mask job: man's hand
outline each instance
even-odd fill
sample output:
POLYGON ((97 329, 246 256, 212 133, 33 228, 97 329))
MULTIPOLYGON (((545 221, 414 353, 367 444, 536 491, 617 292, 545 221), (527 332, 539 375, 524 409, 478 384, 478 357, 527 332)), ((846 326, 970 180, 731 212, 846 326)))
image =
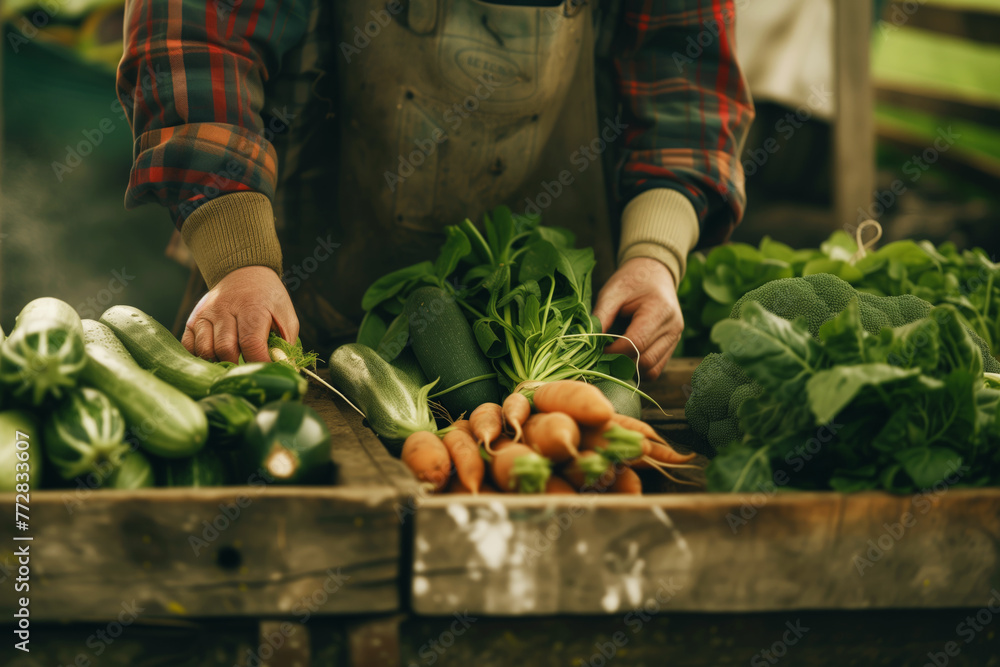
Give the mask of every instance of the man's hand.
MULTIPOLYGON (((663 264, 653 258, 637 257, 625 262, 611 277, 598 295, 594 314, 601 322, 603 332, 607 332, 617 316, 630 316, 631 320, 624 334, 640 350, 639 365, 644 377, 650 380, 656 379, 680 340, 684 324, 677 296, 675 282, 671 273, 663 264)), ((634 357, 634 348, 626 339, 618 339, 606 348, 607 353, 623 353, 634 357)))
POLYGON ((273 328, 286 340, 293 342, 298 337, 299 323, 287 291, 275 270, 261 266, 249 266, 232 271, 216 284, 199 302, 188 319, 182 341, 187 350, 205 359, 236 362, 241 352, 246 362, 270 361, 267 345, 268 335, 273 328))

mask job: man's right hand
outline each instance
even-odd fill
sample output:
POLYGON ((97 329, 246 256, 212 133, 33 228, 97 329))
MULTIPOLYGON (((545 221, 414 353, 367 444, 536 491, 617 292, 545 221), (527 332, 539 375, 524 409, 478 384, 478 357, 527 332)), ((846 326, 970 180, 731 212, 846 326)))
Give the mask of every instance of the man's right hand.
POLYGON ((287 341, 294 342, 298 336, 299 324, 287 290, 274 270, 261 266, 249 266, 232 271, 214 286, 198 303, 188 319, 182 341, 187 350, 207 360, 237 362, 241 352, 246 362, 270 361, 267 345, 268 335, 273 328, 287 341))

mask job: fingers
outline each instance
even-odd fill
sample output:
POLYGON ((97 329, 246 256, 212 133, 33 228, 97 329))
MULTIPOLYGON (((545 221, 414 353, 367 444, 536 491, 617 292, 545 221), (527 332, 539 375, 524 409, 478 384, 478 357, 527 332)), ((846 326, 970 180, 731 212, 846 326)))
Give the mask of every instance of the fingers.
POLYGON ((640 308, 634 315, 624 334, 624 338, 617 339, 604 350, 610 354, 619 353, 634 357, 637 347, 640 355, 644 355, 650 344, 656 341, 663 326, 662 315, 649 308, 640 308))
POLYGON ((286 341, 294 344, 299 335, 299 321, 290 300, 285 298, 275 309, 274 316, 274 324, 279 335, 286 341))
POLYGON ((671 357, 680 339, 682 329, 677 329, 670 327, 653 342, 640 360, 639 366, 644 378, 648 380, 655 380, 671 357))
POLYGON ((236 318, 226 315, 222 315, 214 322, 215 353, 219 361, 225 361, 235 363, 237 362, 240 354, 240 348, 238 338, 238 324, 236 318))
POLYGON ((266 362, 271 361, 268 350, 267 343, 272 323, 270 317, 263 317, 259 312, 237 320, 239 347, 246 362, 266 362))
POLYGON ((625 290, 618 287, 616 282, 611 281, 599 292, 596 305, 593 310, 593 315, 598 318, 601 323, 602 332, 607 332, 610 328, 618 314, 627 296, 625 290))
POLYGON ((211 361, 216 361, 214 342, 214 328, 212 322, 206 319, 199 319, 190 326, 194 333, 194 353, 201 358, 211 361))

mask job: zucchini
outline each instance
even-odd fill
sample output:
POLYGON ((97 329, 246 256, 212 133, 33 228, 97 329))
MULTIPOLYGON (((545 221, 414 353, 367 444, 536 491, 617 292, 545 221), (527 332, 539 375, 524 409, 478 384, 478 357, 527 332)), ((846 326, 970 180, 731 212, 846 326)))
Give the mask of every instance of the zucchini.
POLYGON ((98 472, 106 462, 117 467, 130 446, 124 442, 125 424, 119 409, 101 392, 88 386, 72 390, 51 412, 45 424, 46 457, 63 479, 72 479, 90 472, 98 472))
POLYGON ((612 404, 616 413, 628 416, 637 419, 641 419, 642 406, 641 405, 641 396, 637 391, 608 380, 599 380, 593 383, 609 400, 612 404))
POLYGON ((59 398, 76 383, 76 379, 86 364, 82 325, 80 318, 74 309, 61 300, 45 297, 30 301, 18 315, 13 330, 0 346, 0 382, 11 386, 13 397, 24 397, 34 406, 39 406, 49 396, 59 398))
POLYGON ((6 410, 0 413, 0 492, 16 492, 19 484, 28 484, 28 491, 38 489, 42 482, 43 456, 42 436, 36 418, 31 414, 23 410, 6 410))
POLYGON ((121 462, 102 484, 102 488, 125 490, 154 487, 154 475, 151 463, 147 457, 139 450, 134 450, 125 455, 121 462))
POLYGON ((240 440, 249 425, 253 420, 257 410, 253 405, 243 398, 227 394, 216 394, 201 399, 197 402, 207 416, 209 432, 209 441, 216 447, 224 447, 229 446, 240 440))
POLYGON ((330 434, 325 424, 312 409, 296 401, 277 401, 263 406, 248 429, 244 439, 244 464, 248 466, 247 472, 262 469, 278 483, 303 483, 329 480, 331 471, 330 434))
POLYGON ((426 378, 413 351, 412 346, 408 345, 389 363, 402 374, 406 376, 410 381, 418 386, 423 386, 429 382, 426 378))
POLYGON ((350 401, 363 412, 370 426, 398 455, 403 441, 412 433, 418 431, 436 431, 437 427, 427 399, 432 384, 420 386, 408 375, 398 370, 386 361, 373 349, 361 343, 350 343, 341 346, 334 351, 329 360, 329 373, 332 384, 344 393, 350 401))
POLYGON ((309 383, 299 372, 287 364, 275 362, 259 362, 241 365, 227 371, 212 384, 210 394, 230 394, 242 397, 258 407, 270 402, 281 400, 300 400, 305 394, 309 383))
POLYGON ((229 481, 225 463, 220 455, 210 449, 204 449, 194 456, 170 460, 163 460, 157 471, 157 481, 160 486, 169 487, 214 487, 226 485, 229 481))
POLYGON ((119 409, 132 433, 147 452, 166 458, 178 458, 193 455, 205 445, 208 431, 207 418, 198 404, 180 391, 138 366, 121 343, 112 343, 113 333, 101 323, 91 324, 88 337, 91 341, 86 344, 87 363, 80 377, 82 383, 102 391, 119 409), (108 331, 102 333, 95 331, 102 327, 108 331))
POLYGON ((199 398, 207 395, 213 383, 226 372, 224 368, 193 355, 162 325, 149 315, 134 307, 118 305, 107 309, 101 316, 100 321, 111 329, 124 345, 139 366, 155 374, 158 378, 179 389, 190 397, 199 398))
POLYGON ((450 390, 437 399, 456 420, 463 413, 467 416, 482 403, 500 403, 499 387, 494 370, 477 343, 471 327, 455 300, 442 289, 435 287, 423 287, 414 291, 407 300, 403 313, 408 321, 413 350, 426 377, 430 380, 440 378, 435 391, 450 390), (493 376, 456 388, 450 389, 472 378, 486 375, 493 376))

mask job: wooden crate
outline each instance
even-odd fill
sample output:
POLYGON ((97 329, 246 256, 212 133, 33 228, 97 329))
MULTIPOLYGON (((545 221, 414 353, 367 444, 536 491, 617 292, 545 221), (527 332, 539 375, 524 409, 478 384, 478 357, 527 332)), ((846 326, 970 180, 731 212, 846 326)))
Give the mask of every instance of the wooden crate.
MULTIPOLYGON (((371 613, 397 611, 400 603, 400 523, 396 510, 397 498, 409 488, 410 475, 383 447, 358 416, 317 385, 311 385, 305 401, 326 420, 332 435, 332 456, 336 466, 336 486, 299 487, 258 484, 206 489, 150 489, 138 491, 46 490, 30 494, 30 608, 33 622, 116 619, 126 603, 142 608, 142 620, 226 617, 301 617, 308 609, 313 614, 371 613)), ((7 539, 0 550, 6 570, 14 564, 13 549, 21 544, 7 539)), ((16 605, 13 594, 0 600, 0 612, 10 619, 16 605)), ((13 493, 0 495, 4 507, 14 508, 13 493)))
MULTIPOLYGON (((439 496, 422 499, 414 518, 411 606, 418 614, 439 615, 459 610, 492 615, 620 614, 645 605, 658 605, 671 611, 738 612, 803 609, 930 608, 982 606, 1000 579, 1000 489, 942 490, 916 496, 896 496, 884 493, 678 494, 550 496, 439 496)), ((673 360, 660 381, 646 388, 670 413, 645 412, 669 438, 691 442, 682 410, 695 360, 673 360)))

